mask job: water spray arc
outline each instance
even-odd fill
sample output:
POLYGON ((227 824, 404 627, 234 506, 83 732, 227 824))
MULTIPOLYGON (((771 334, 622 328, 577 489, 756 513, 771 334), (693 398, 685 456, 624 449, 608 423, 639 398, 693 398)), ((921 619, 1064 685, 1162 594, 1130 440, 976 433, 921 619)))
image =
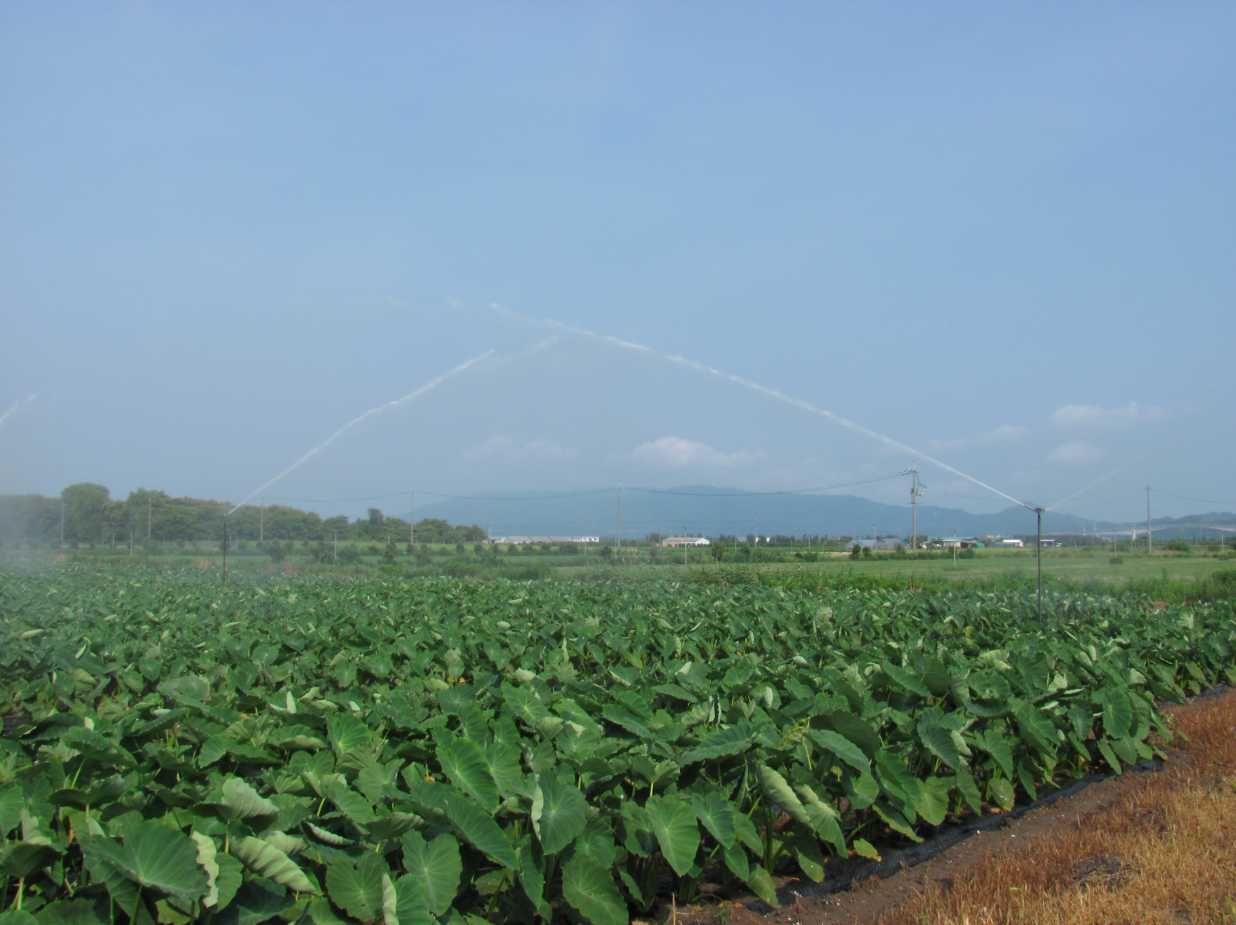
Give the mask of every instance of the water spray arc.
POLYGON ((727 381, 779 402, 825 419, 912 456, 926 461, 1003 498, 1017 505, 1033 510, 1033 506, 914 447, 865 426, 834 412, 749 379, 705 364, 680 355, 667 353, 648 346, 550 319, 538 319, 491 303, 491 310, 526 324, 560 331, 595 340, 622 349, 654 356, 672 364, 727 381))
POLYGON ((365 420, 420 398, 436 389, 448 380, 462 373, 492 356, 495 351, 491 349, 462 363, 446 372, 430 380, 408 394, 368 410, 345 423, 319 444, 311 448, 281 472, 252 491, 226 513, 228 517, 302 466, 329 446, 351 429, 365 420))
POLYGON ((25 397, 14 402, 0 417, 0 429, 24 407, 37 399, 37 394, 33 393, 25 397))

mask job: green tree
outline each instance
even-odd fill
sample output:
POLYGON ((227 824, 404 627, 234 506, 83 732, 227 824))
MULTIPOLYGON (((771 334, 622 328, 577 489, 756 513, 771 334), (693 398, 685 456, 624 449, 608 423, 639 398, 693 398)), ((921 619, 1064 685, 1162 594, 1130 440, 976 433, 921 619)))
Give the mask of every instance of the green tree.
POLYGON ((75 542, 98 542, 102 540, 106 524, 105 520, 110 497, 109 491, 105 486, 94 483, 77 483, 67 487, 62 491, 61 498, 65 508, 65 531, 66 539, 75 542))

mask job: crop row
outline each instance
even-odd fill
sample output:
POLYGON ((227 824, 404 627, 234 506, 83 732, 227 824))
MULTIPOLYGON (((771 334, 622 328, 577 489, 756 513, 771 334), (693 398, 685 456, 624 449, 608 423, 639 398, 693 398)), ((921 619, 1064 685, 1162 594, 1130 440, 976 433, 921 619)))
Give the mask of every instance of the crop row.
POLYGON ((832 858, 875 856, 886 845, 920 838, 949 819, 998 810, 1104 764, 1116 769, 1155 755, 1153 733, 1166 731, 1155 705, 1236 678, 1236 609, 1229 603, 1164 607, 1136 597, 1052 594, 1043 624, 1025 597, 1012 593, 808 592, 678 585, 281 580, 223 587, 190 577, 65 573, 0 579, 0 851, 4 922, 557 922, 624 923, 671 892, 690 901, 706 881, 721 881, 775 902, 774 877, 788 873, 820 880, 832 858))

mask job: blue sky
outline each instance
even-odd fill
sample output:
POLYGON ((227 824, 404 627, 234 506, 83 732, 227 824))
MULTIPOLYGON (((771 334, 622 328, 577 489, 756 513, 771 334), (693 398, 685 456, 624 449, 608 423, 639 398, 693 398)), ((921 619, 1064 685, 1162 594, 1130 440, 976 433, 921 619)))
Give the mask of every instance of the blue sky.
MULTIPOLYGON (((6 3, 0 11, 0 98, 7 128, 0 150, 0 415, 31 394, 0 426, 0 491, 56 492, 71 480, 101 480, 121 497, 137 485, 238 500, 350 419, 491 348, 498 354, 418 400, 365 420, 266 494, 270 498, 343 498, 414 489, 456 492, 702 483, 758 488, 828 485, 896 472, 915 458, 747 389, 632 351, 520 322, 490 306, 614 335, 728 370, 883 431, 1019 498, 1048 504, 1120 469, 1067 507, 1090 517, 1137 516, 1149 481, 1164 515, 1233 506, 1236 189, 1236 8, 1230 4, 780 5, 773 11, 740 4, 200 5, 6 3)), ((1008 503, 954 474, 923 465, 931 502, 984 511, 1008 503)), ((887 482, 861 493, 901 501, 904 485, 887 482)))

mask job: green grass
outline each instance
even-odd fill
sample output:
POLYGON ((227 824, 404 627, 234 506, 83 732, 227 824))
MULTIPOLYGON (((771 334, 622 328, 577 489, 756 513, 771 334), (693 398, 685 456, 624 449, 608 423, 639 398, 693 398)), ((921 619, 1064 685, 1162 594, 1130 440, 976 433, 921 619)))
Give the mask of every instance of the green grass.
MULTIPOLYGON (((470 545, 462 555, 451 546, 433 546, 429 561, 407 556, 401 548, 392 563, 370 552, 366 543, 351 543, 363 554, 353 563, 313 563, 302 544, 279 565, 252 547, 229 556, 229 570, 240 573, 281 571, 329 575, 411 577, 443 574, 474 578, 487 577, 577 579, 618 578, 645 580, 658 577, 689 577, 695 581, 740 584, 753 583, 804 588, 847 585, 901 587, 971 585, 994 587, 1032 584, 1037 568, 1033 550, 981 550, 969 557, 932 556, 920 558, 888 554, 858 559, 838 555, 813 562, 774 562, 714 561, 708 551, 695 551, 685 567, 679 554, 660 553, 656 562, 650 561, 647 548, 627 548, 620 558, 602 558, 595 549, 569 556, 560 553, 476 555, 470 545)), ((1092 588, 1134 588, 1161 596, 1185 594, 1211 581, 1217 573, 1236 570, 1236 552, 1197 548, 1188 553, 1160 550, 1151 555, 1124 547, 1115 556, 1109 549, 1053 549, 1043 551, 1043 577, 1050 584, 1092 588)), ((69 560, 121 568, 149 565, 160 568, 219 569, 221 562, 218 548, 163 549, 148 555, 138 548, 131 557, 124 548, 65 551, 69 560)), ((56 552, 21 553, 29 557, 59 557, 56 552)))

